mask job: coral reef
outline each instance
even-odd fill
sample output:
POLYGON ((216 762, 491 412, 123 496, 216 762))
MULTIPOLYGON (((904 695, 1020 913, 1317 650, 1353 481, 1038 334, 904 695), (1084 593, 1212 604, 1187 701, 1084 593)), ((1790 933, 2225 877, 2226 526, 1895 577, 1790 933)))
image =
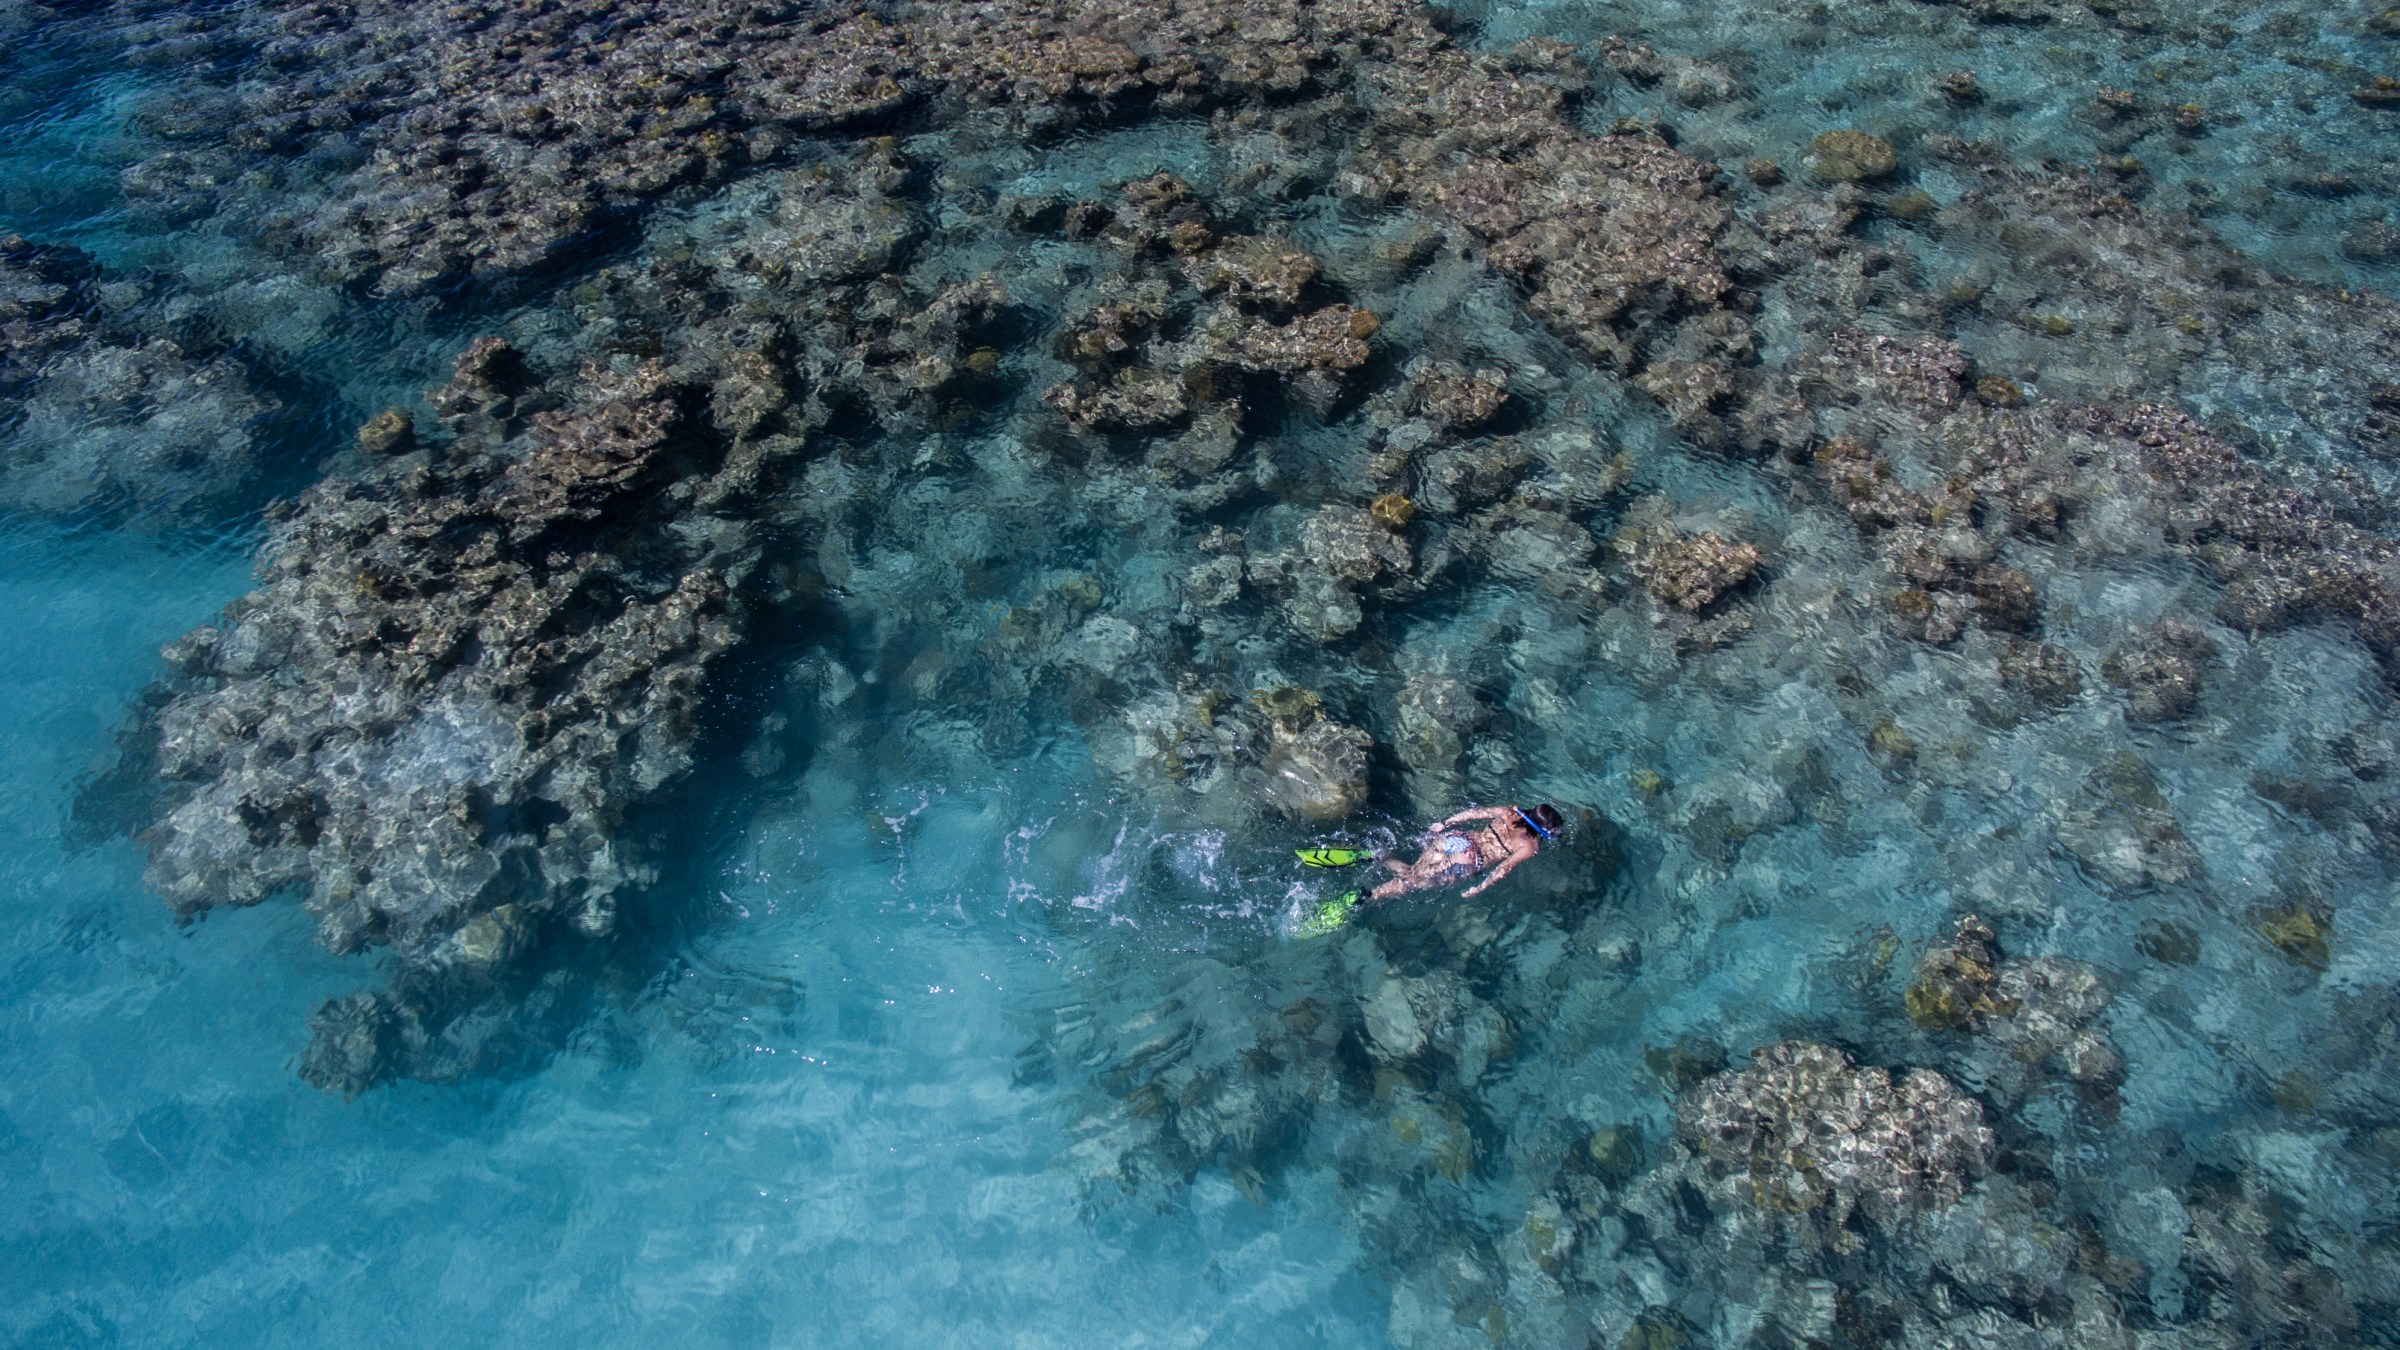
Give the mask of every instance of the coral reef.
POLYGON ((2026 1090, 2029 1073, 2051 1063, 2077 1083, 2106 1086, 2120 1075, 2124 1062, 2099 1029, 2089 1025, 2110 1000, 2097 972, 2085 964, 2050 955, 2029 961, 1999 959, 1991 928, 1974 914, 1961 917, 1951 938, 1926 950, 1903 999, 1910 1021, 1929 1031, 1968 1030, 1996 1051, 1974 1063, 1973 1079, 2012 1098, 2026 1090))
MULTIPOLYGON (((388 945, 396 956, 392 991, 337 1001, 319 1015, 304 1074, 350 1091, 397 1072, 440 1078, 474 1070, 487 1054, 475 1035, 448 1028, 540 974, 534 954, 554 938, 605 939, 623 903, 656 875, 637 823, 693 766, 725 657, 748 639, 767 523, 760 491, 798 458, 825 412, 826 379, 795 404, 787 377, 757 357, 783 340, 721 303, 717 322, 688 327, 668 358, 619 355, 545 378, 525 352, 494 336, 469 344, 448 383, 425 396, 444 433, 427 444, 387 414, 363 429, 355 462, 279 509, 257 591, 175 645, 125 770, 157 773, 163 793, 149 838, 151 883, 183 913, 300 891, 332 950, 388 945)), ((734 260, 703 245, 680 280, 625 267, 588 284, 599 303, 677 311, 718 286, 738 292, 765 241, 784 251, 776 282, 819 297, 792 349, 820 343, 821 372, 851 368, 851 388, 898 416, 957 372, 964 325, 1001 298, 984 282, 948 287, 894 322, 872 308, 887 298, 872 283, 845 297, 828 286, 871 277, 907 233, 880 250, 857 250, 858 202, 877 200, 872 166, 839 189, 805 174, 734 260), (861 369, 857 352, 890 354, 861 369)))
MULTIPOLYGON (((709 670, 741 638, 745 620, 727 579, 756 560, 738 537, 671 549, 659 506, 729 488, 757 465, 729 457, 727 441, 695 414, 693 392, 652 361, 620 374, 592 367, 565 407, 530 414, 519 438, 470 433, 310 490, 280 529, 263 583, 224 626, 199 629, 169 650, 182 687, 154 712, 157 772, 172 794, 151 837, 150 882, 179 910, 255 903, 285 889, 302 889, 328 947, 347 952, 372 941, 393 947, 403 983, 492 978, 552 932, 607 936, 625 893, 649 880, 648 864, 618 851, 616 823, 691 768, 709 670)), ((415 1043, 427 1034, 382 1005, 337 1005, 322 1016, 304 1072, 318 1082, 353 1089, 438 1051, 415 1043)), ((457 380, 431 399, 459 422, 515 420, 524 388, 513 350, 488 339, 461 356, 457 380)))
POLYGON ((1219 422, 1238 426, 1253 401, 1241 396, 1244 377, 1266 376, 1321 415, 1332 413, 1347 396, 1350 377, 1369 359, 1368 342, 1381 323, 1374 314, 1339 303, 1301 311, 1298 307, 1319 270, 1316 258, 1276 241, 1215 234, 1188 184, 1164 173, 1126 186, 1122 209, 1108 212, 1104 237, 1121 248, 1136 271, 1116 281, 1059 342, 1059 355, 1089 372, 1085 381, 1056 384, 1043 397, 1073 425, 1095 431, 1157 431, 1175 426, 1205 406, 1219 422), (1190 330, 1180 342, 1167 339, 1168 329, 1190 330))
POLYGON ((1425 814, 1436 814, 1457 790, 1456 773, 1470 737, 1488 721, 1488 712, 1469 684, 1439 668, 1430 666, 1409 671, 1396 698, 1396 731, 1395 751, 1411 773, 1410 793, 1425 814))
POLYGON ((1710 530, 1691 535, 1669 528, 1650 531, 1633 546, 1632 569, 1657 600, 1688 612, 1701 612, 1749 578, 1759 565, 1759 552, 1753 544, 1729 542, 1710 530))
POLYGON ((1369 735, 1324 714, 1320 698, 1309 690, 1287 687, 1257 690, 1243 700, 1212 690, 1187 698, 1163 695, 1128 709, 1119 763, 1131 776, 1158 775, 1214 802, 1213 811, 1237 813, 1242 805, 1264 805, 1299 821, 1318 824, 1341 821, 1363 806, 1369 789, 1369 735))
POLYGON ((2127 692, 2127 718, 2137 722, 2152 723, 2187 718, 2196 708, 2206 663, 2215 653, 2214 645, 2204 633, 2170 618, 2151 628, 2136 641, 2110 654, 2101 669, 2104 677, 2127 692))
POLYGON ((1831 1230, 1843 1228, 1853 1212, 1887 1231, 1922 1211, 1953 1203, 1988 1164, 1995 1143, 1978 1106, 1937 1073, 1918 1068, 1895 1081, 1885 1070, 1857 1067, 1836 1049, 1804 1042, 1788 1042, 1758 1050, 1750 1067, 1713 1078, 1677 1104, 1680 1136, 1693 1152, 1693 1180, 1714 1207, 1790 1212, 1831 1230))
MULTIPOLYGON (((2388 524, 2400 312, 2368 293, 2276 279, 2211 236, 2128 159, 2233 117, 2093 84, 2072 103, 2104 161, 2032 164, 1962 129, 2012 100, 2013 71, 1900 71, 1920 109, 1831 131, 1760 123, 1766 63, 1634 37, 1571 44, 1386 0, 1172 4, 425 6, 238 6, 205 41, 260 54, 154 108, 124 191, 164 219, 240 221, 258 181, 286 194, 260 249, 375 312, 483 323, 441 388, 365 420, 315 484, 269 514, 255 591, 176 645, 130 736, 124 777, 162 779, 145 824, 153 884, 182 912, 301 895, 333 950, 389 949, 389 984, 323 1006, 301 1072, 329 1088, 491 1071, 537 1050, 663 869, 699 762, 780 791, 819 754, 947 771, 1087 748, 1114 828, 1210 834, 1214 873, 1121 842, 1122 886, 1047 917, 1064 935, 1125 894, 1198 897, 1144 930, 1155 965, 1095 941, 1111 1015, 1060 1019, 1027 1058, 1090 1096, 1067 1161, 1093 1193, 1170 1191, 1217 1171, 1254 1200, 1314 1168, 1361 1231, 1401 1344, 2225 1344, 2354 1330, 2389 1312, 2382 1192, 2337 1223, 2289 1194, 2390 1153, 2380 1004, 2351 1029, 2354 1072, 2251 1088, 2198 978, 2358 998, 2384 934, 2370 911, 2258 880, 2290 867, 2377 895, 2400 828, 2386 700, 2400 645, 2388 524), (1541 862, 1477 901, 1382 907, 1316 945, 1269 941, 1264 855, 1337 828, 1382 844, 1459 803, 1543 794, 1576 822, 1541 862), (2143 1134, 2197 1114, 2141 1080, 2191 1054, 2213 1123, 2170 1159, 2143 1134), (1911 967, 1900 937, 1973 909, 1911 967), (2266 1115, 2316 1101, 2342 1137, 2266 1115), (1223 926, 1177 947, 1187 909, 1223 926)), ((125 494, 180 506, 255 475, 270 363, 207 329, 232 311, 156 302, 78 253, 0 239, 0 384, 16 403, 0 493, 55 511, 125 494)), ((2132 32, 2152 5, 1809 6, 1809 24, 2132 32)))
POLYGON ((0 424, 0 502, 35 511, 64 514, 98 509, 156 518, 191 519, 233 506, 263 468, 271 418, 280 408, 273 395, 260 391, 243 361, 213 345, 191 348, 130 311, 144 298, 140 283, 109 279, 91 257, 69 246, 37 244, 12 234, 0 238, 0 388, 11 406, 0 424))
POLYGON ((1811 144, 1802 162, 1812 177, 1827 183, 1854 183, 1875 181, 1890 176, 1898 166, 1896 150, 1888 139, 1853 129, 1840 129, 1821 134, 1811 144))

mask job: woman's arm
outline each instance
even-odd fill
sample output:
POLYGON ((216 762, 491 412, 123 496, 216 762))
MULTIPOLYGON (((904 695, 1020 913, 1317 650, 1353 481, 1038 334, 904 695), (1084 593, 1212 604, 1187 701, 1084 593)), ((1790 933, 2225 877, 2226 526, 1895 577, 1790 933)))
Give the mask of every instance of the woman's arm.
POLYGON ((1463 822, 1478 820, 1496 820, 1507 814, 1513 808, 1501 807, 1469 808, 1454 814, 1433 826, 1435 830, 1444 829, 1463 822))

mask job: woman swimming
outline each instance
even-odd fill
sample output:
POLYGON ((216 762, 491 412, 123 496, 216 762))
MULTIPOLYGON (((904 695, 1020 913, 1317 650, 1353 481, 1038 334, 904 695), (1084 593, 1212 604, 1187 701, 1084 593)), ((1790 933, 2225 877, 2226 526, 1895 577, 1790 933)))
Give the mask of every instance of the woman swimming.
POLYGON ((1478 894, 1538 853, 1543 843, 1553 840, 1565 823, 1555 808, 1545 803, 1529 810, 1513 805, 1471 809, 1454 814, 1432 827, 1428 846, 1413 864, 1385 858, 1383 865, 1399 874, 1373 890, 1367 899, 1376 902, 1416 891, 1452 885, 1489 870, 1482 880, 1461 893, 1464 898, 1478 894))

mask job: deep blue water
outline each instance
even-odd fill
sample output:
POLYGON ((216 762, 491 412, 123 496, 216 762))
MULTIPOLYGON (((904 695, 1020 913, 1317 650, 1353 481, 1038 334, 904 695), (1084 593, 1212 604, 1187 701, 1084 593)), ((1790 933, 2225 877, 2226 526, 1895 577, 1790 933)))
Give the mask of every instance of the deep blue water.
MULTIPOLYGON (((1563 1154, 1604 1125, 1635 1130, 1655 1157, 1675 1123, 1663 1047, 1828 1038, 1874 1064, 1941 1066, 2044 1160, 2040 1185, 2142 1276, 2117 1293, 2154 1344, 2237 1344, 2243 1290, 2203 1274, 2153 1196, 2250 1185, 2274 1217, 2278 1259, 2316 1263, 2361 1311, 2337 1339, 2388 1345, 2400 1117, 2383 1040, 2400 929, 2386 848, 2263 796, 2261 777, 2341 778, 2337 747, 2391 726, 2389 677, 2355 634, 2330 621, 2253 634, 2213 618, 2218 583, 2139 512, 2071 543, 2010 545, 2053 606, 2043 633, 2086 672, 2077 702, 2016 724, 1982 715, 1988 658, 1890 637, 1848 608, 1874 563, 1847 520, 1784 489, 1774 467, 1689 446, 1650 405, 1535 323, 1506 284, 1455 256, 1396 280, 1356 262, 1406 225, 1303 192, 1260 209, 1282 233, 1352 271, 1390 349, 1459 352, 1508 369, 1537 456, 1632 452, 1631 485, 1574 513, 1598 540, 1658 520, 1770 543, 1756 637, 1688 666, 1632 606, 1580 607, 1502 565, 1423 600, 1379 634, 1396 669, 1454 672, 1491 710, 1456 784, 1461 796, 1573 805, 1581 893, 1462 909, 1417 902, 1315 946, 1289 936, 1321 882, 1285 862, 1309 830, 1146 780, 1125 706, 993 710, 975 696, 996 663, 1155 661, 1195 551, 1125 469, 1042 460, 1006 421, 945 433, 939 466, 892 475, 815 542, 851 616, 770 682, 777 727, 702 763, 688 832, 563 1042, 500 1075, 326 1093, 294 1073, 312 1008, 375 981, 380 957, 328 955, 301 909, 277 901, 181 924, 144 886, 141 845, 76 805, 173 640, 250 589, 264 501, 306 485, 366 417, 435 383, 476 332, 572 348, 577 322, 556 294, 447 311, 340 290, 254 244, 263 202, 172 220, 122 200, 120 169, 149 153, 138 113, 189 72, 118 63, 109 20, 34 7, 2 12, 19 52, 0 74, 0 230, 83 248, 114 276, 143 278, 160 323, 196 319, 276 380, 248 474, 194 513, 169 497, 0 516, 0 875, 0 1342, 29 1345, 1578 1345, 1559 1306, 1440 1275, 1443 1251, 1504 1251, 1563 1154), (1464 1088, 1378 1074, 1356 1045, 1297 1136, 1142 1179, 1144 1076, 1187 1061, 1227 1082, 1250 1042, 1306 1001, 1348 1006, 1397 977, 1449 980, 1506 1012, 1506 1051, 1464 1088), (1915 955, 1968 909, 2000 924, 2006 954, 2089 962, 2113 995, 2099 1022, 2126 1068, 2105 1106, 2055 1080, 2030 1087, 1898 1013, 1915 955), (2216 650, 2198 713, 2169 727, 2128 725, 2100 669, 2127 632, 2166 614, 2201 616, 2216 650), (2171 813, 2206 884, 2122 885, 2070 842, 2079 815, 2138 799, 2171 813), (1098 577, 1135 653, 997 655, 1006 612, 1098 577), (2262 915, 2316 907, 2335 916, 2321 961, 2262 937, 2262 915), (1908 738, 1901 764, 1865 729, 1881 717, 1908 738), (962 566, 1005 558, 965 596, 962 566), (2193 949, 2159 959, 2162 924, 2193 949)), ((1582 114, 1590 126, 1651 110, 1729 171, 1850 124, 1908 139, 1931 127, 1930 75, 1974 68, 1986 94, 1952 133, 1994 139, 2023 165, 2138 156, 2151 208, 2181 210, 2276 274, 2385 294, 2400 262, 2343 242, 2394 216, 2393 118, 2349 95, 2400 57, 2360 23, 2301 3, 2163 8, 2145 28, 1977 23, 1955 6, 1626 3, 1462 6, 1453 21, 1476 46, 1624 33, 1729 71, 1740 92, 1699 102, 1611 85, 1582 114), (2084 113, 2101 84, 2208 108, 2207 135, 2109 141, 2084 113), (2295 185, 2295 161, 2349 186, 2295 185)), ((1095 195, 1161 167, 1233 195, 1258 147, 1188 119, 1029 147, 913 136, 932 184, 1095 195)), ((1369 435, 1356 419, 1262 437, 1258 533, 1296 532, 1309 493, 1360 474, 1369 435)), ((928 246, 930 274, 998 273, 1052 322, 1089 283, 1088 249, 1018 249, 962 226, 928 246)), ((1308 681, 1382 732, 1391 691, 1272 642, 1268 607, 1244 601, 1225 648, 1259 686, 1308 681)), ((2368 448, 2282 430, 2292 397, 2227 385, 2161 391, 2306 443, 2292 460, 2381 470, 2368 448)), ((654 211, 623 251, 649 258, 762 211, 740 182, 654 211)), ((1387 836, 1420 814, 1385 757, 1358 830, 1387 836)), ((1678 1336, 1743 1344, 1738 1308, 1685 1305, 1678 1336)), ((1017 361, 1036 392, 1059 368, 1030 341, 1017 361)), ((1627 1282, 1684 1278, 1628 1250, 1627 1282)))

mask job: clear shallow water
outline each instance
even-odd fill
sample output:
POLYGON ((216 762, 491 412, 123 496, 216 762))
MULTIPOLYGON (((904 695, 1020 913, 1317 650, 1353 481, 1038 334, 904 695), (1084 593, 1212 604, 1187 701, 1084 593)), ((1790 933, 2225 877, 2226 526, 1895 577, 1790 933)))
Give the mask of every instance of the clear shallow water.
POLYGON ((1074 904, 1073 867, 1029 867, 1011 839, 1021 827, 1093 812, 1071 795, 1082 775, 1038 761, 934 783, 870 777, 854 765, 801 776, 787 802, 762 808, 708 890, 673 907, 689 917, 662 972, 625 1015, 586 1028, 574 1050, 522 1081, 451 1089, 411 1085, 350 1100, 305 1088, 290 1072, 296 1030, 315 1001, 353 986, 358 972, 314 949, 309 925, 284 908, 221 915, 181 932, 162 919, 126 846, 67 851, 57 804, 160 642, 242 584, 242 564, 50 536, 8 585, 21 640, 11 644, 10 845, 5 1142, 13 1175, 5 1215, 11 1344, 673 1343, 722 1344, 1076 1343, 1107 1318, 1111 1344, 1373 1344, 1381 1301, 1352 1270, 1358 1251, 1319 1179, 1301 1178, 1264 1209, 1215 1178, 1165 1212, 1095 1199, 1060 1157, 1070 1144, 1054 1094, 1017 1081, 1021 1051, 1058 1009, 1094 999, 1086 944, 1061 938, 1047 908, 1074 904), (861 839, 881 811, 901 827, 881 848, 861 839))
MULTIPOLYGON (((1939 1066, 1978 1096, 2074 1221, 2144 1268, 2117 1296, 2167 1343, 2258 1298, 2181 1254, 2156 1193, 2201 1213, 2231 1175, 2270 1194, 2279 1256, 2310 1252, 2366 1305, 2341 1335, 2380 1336, 2372 1277, 2390 1269, 2392 1090, 2374 1034, 2395 937, 2387 863, 2354 819, 2327 826, 2261 777, 2338 778, 2340 738, 2388 717, 2386 679, 2357 639, 2329 624, 2254 636, 2209 619, 2215 584, 2139 510, 2063 542, 2008 545, 2051 602, 2043 633, 2085 671, 2086 692, 2054 715, 1994 716, 1990 639, 1929 648, 1861 617, 1875 564, 1855 530, 1761 465, 1687 447, 1647 405, 1523 315, 1508 288, 1457 257, 1394 279, 1372 252, 1412 223, 1315 194, 1238 195, 1274 145, 1186 120, 1031 149, 926 134, 909 144, 933 185, 909 207, 946 232, 916 265, 944 279, 996 268, 1043 329, 1002 358, 1016 379, 997 411, 907 447, 862 443, 812 546, 848 626, 808 644, 770 704, 781 723, 702 766, 699 817, 564 1040, 503 1077, 327 1095, 293 1076, 309 1010, 374 979, 374 959, 326 956, 295 906, 221 912, 182 930, 143 889, 137 848, 71 822, 71 800, 171 639, 249 588, 249 516, 225 539, 113 514, 7 523, 8 894, 0 1102, 7 1337, 26 1343, 1324 1344, 1576 1343, 1558 1298, 1507 1254, 1535 1200, 1596 1129, 1624 1127, 1662 1154, 1687 1054, 1706 1071, 1783 1036, 1825 1038, 1876 1064, 1939 1066), (1597 608, 1502 564, 1461 573, 1373 624, 1367 659, 1293 640, 1255 594, 1230 608, 1236 636, 1167 644, 1197 534, 1126 464, 1046 458, 1031 394, 1067 373, 1047 341, 1119 265, 1085 244, 1025 245, 977 220, 976 190, 1093 195, 1163 167, 1293 236, 1385 323, 1388 348, 1509 369, 1535 471, 1567 477, 1593 447, 1634 452, 1633 478, 1568 513, 1596 539, 1662 519, 1768 543, 1756 638, 1702 658, 1675 651, 1628 583, 1597 608), (1572 847, 1478 905, 1403 907, 1315 946, 1282 935, 1315 888, 1282 854, 1308 830, 1156 784, 1125 744, 1126 690, 1150 663, 1257 689, 1302 682, 1387 741, 1402 671, 1455 671, 1488 709, 1450 791, 1487 800, 1542 795, 1587 813, 1572 847), (2090 962, 2114 995, 2100 1023, 2126 1065, 2116 1091, 2094 1095, 1911 1024, 1899 1009, 1915 956, 1969 908, 2000 924, 2005 951, 2090 962), (1395 979, 1423 980, 1500 1018, 1477 1072, 1390 1062, 1353 1028, 1338 1045, 1273 1039, 1319 1013, 1336 1026, 1395 979), (2200 616, 2217 648, 2199 713, 2167 727, 2130 726, 2098 670, 2129 633, 2165 614, 2200 616), (2108 848, 2145 809, 2172 815, 2206 883, 2125 884, 2108 848), (1006 614, 1086 594, 1137 636, 1084 625, 1011 651, 1006 614), (2322 970, 2262 937, 2260 913, 2315 903, 2336 915, 2322 970), (1199 1101, 1226 1126, 1200 1143, 1173 1138, 1199 1101), (2162 923, 2193 945, 2162 960, 2162 923)), ((8 227, 85 246, 114 269, 168 268, 163 305, 193 307, 289 372, 294 421, 261 476, 298 482, 368 414, 435 381, 468 333, 491 328, 573 359, 595 343, 576 300, 466 315, 360 300, 254 262, 232 217, 164 224, 112 205, 104 172, 11 206, 8 227)), ((1951 8, 1906 6, 1875 45, 1821 38, 1856 63, 1982 68, 1993 93, 1966 132, 2005 135, 2024 158, 2089 156, 2070 103, 2017 90, 2012 58, 2051 30, 1965 26, 1951 8)), ((1685 145, 1729 163, 1878 111, 1833 105, 1823 47, 1780 36, 1734 62, 1766 131, 1686 126, 1685 145)), ((1256 547, 1287 538, 1369 458, 1365 425, 1295 418, 1258 439, 1256 547)), ((1478 40, 1626 31, 1694 57, 1727 60, 1719 17, 1627 7, 1493 12, 1478 40)), ((1741 1344, 1742 1304, 1636 1243, 1591 1261, 1695 1338, 1741 1344)), ((25 163, 111 164, 115 86, 75 84, 23 113, 25 163)), ((2328 232, 2261 208, 2211 222, 2273 268, 2369 285, 2328 232)), ((738 187, 657 213, 642 259, 746 226, 764 209, 738 187)), ((1423 785, 1385 756, 1363 828, 1409 821, 1423 785)), ((2191 153, 2273 203, 2231 128, 2191 153)), ((2100 74, 2163 56, 2156 39, 2109 37, 2100 74)), ((2300 121, 2332 160, 2359 153, 2346 120, 2300 121)), ((1620 89, 1593 116, 1639 110, 1620 89)))

